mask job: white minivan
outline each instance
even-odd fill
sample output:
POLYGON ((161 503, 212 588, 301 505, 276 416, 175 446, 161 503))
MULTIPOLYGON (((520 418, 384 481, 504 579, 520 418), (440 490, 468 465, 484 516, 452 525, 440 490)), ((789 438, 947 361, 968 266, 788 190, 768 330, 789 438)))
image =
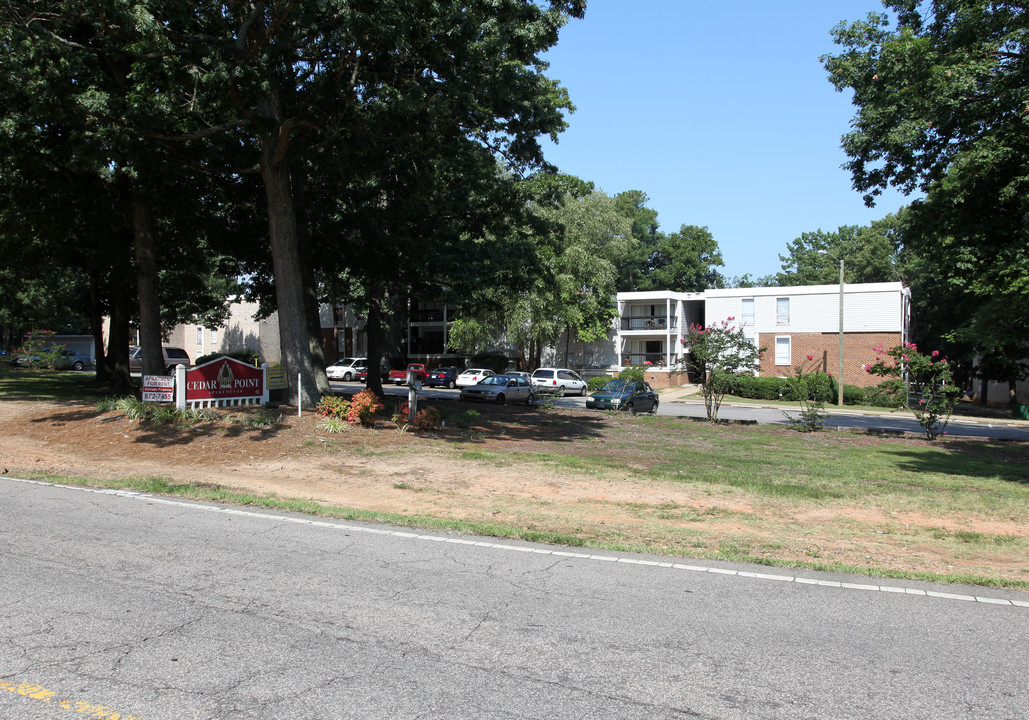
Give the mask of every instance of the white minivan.
POLYGON ((349 382, 357 377, 357 369, 360 367, 367 367, 367 358, 363 358, 346 357, 340 359, 326 368, 326 374, 329 380, 340 380, 349 382))
POLYGON ((585 395, 588 383, 572 370, 559 368, 540 368, 532 373, 531 383, 540 391, 551 393, 561 396, 566 394, 585 395))

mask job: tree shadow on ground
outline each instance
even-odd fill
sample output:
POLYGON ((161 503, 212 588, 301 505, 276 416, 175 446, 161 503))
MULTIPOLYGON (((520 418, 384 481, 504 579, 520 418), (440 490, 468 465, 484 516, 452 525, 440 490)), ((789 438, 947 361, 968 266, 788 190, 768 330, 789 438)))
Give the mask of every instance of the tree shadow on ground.
POLYGON ((975 478, 994 479, 1029 486, 1029 443, 1010 440, 998 440, 955 439, 934 441, 932 445, 939 452, 927 452, 901 446, 884 448, 884 452, 896 457, 896 466, 900 469, 916 473, 928 473, 975 478))

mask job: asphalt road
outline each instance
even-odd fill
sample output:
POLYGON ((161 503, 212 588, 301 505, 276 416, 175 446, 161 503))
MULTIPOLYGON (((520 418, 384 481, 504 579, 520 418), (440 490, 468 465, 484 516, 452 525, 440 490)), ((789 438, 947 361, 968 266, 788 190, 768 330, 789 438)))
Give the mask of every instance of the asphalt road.
MULTIPOLYGON (((866 414, 850 410, 840 412, 831 407, 824 408, 828 416, 825 422, 826 429, 861 429, 885 432, 907 432, 921 435, 924 431, 915 418, 892 415, 866 414)), ((952 418, 946 431, 949 436, 1029 441, 1029 423, 1010 423, 960 418, 952 418)), ((786 425, 790 423, 788 416, 782 409, 752 405, 723 404, 719 412, 720 419, 786 425)), ((662 416, 705 418, 706 412, 703 403, 698 398, 684 401, 669 402, 663 401, 657 413, 662 416)), ((449 399, 459 399, 459 390, 424 388, 419 397, 449 399)), ((560 407, 585 407, 585 397, 563 397, 555 400, 555 404, 560 407)), ((383 389, 387 394, 407 396, 408 388, 384 384, 383 389)), ((353 383, 332 382, 332 386, 337 390, 356 392, 360 385, 353 383)))
POLYGON ((602 552, 327 521, 122 493, 65 488, 0 478, 0 595, 4 615, 0 640, 0 719, 47 720, 79 716, 146 720, 368 718, 540 718, 684 718, 1019 719, 1029 710, 1029 593, 948 586, 602 552))

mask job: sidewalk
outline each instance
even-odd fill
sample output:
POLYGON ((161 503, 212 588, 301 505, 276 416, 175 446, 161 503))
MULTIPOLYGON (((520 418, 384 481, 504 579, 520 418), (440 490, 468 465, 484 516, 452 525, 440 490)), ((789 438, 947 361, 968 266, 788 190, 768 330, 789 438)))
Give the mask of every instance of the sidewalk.
MULTIPOLYGON (((660 390, 661 403, 678 403, 703 404, 704 400, 701 394, 701 386, 692 384, 660 390)), ((1024 428, 1029 427, 1029 421, 999 415, 986 417, 955 413, 951 415, 950 422, 959 422, 997 426, 1024 428)), ((855 408, 847 406, 840 408, 834 404, 826 404, 824 411, 833 414, 881 417, 906 414, 899 410, 884 408, 880 410, 863 408, 855 408)), ((737 402, 728 399, 721 404, 731 407, 796 410, 797 405, 778 403, 766 400, 755 400, 751 402, 737 402)))

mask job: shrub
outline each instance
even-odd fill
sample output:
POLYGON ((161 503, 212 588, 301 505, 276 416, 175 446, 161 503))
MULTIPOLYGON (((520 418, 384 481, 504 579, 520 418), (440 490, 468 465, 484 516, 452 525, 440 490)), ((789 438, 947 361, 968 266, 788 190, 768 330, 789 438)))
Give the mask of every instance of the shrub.
POLYGON ((865 403, 869 405, 877 407, 896 408, 904 405, 906 396, 906 388, 902 380, 886 380, 874 387, 865 389, 865 403))
POLYGON ((360 423, 362 426, 369 427, 374 424, 376 414, 385 409, 384 406, 377 396, 369 389, 364 389, 354 396, 351 401, 347 417, 348 421, 352 423, 360 423))
MULTIPOLYGON (((423 432, 435 429, 441 426, 443 419, 442 415, 436 407, 432 406, 426 406, 418 411, 415 418, 411 425, 416 430, 423 432)), ((400 406, 397 412, 393 417, 393 421, 399 426, 407 423, 410 410, 409 405, 405 403, 400 406)))
POLYGON ((845 405, 861 405, 866 404, 866 394, 865 389, 859 386, 849 385, 844 385, 843 399, 845 405))
POLYGON ((348 400, 332 395, 321 396, 320 401, 315 409, 315 413, 325 417, 346 419, 349 413, 351 404, 348 400))
POLYGON ((588 392, 595 392, 599 390, 608 382, 612 379, 611 376, 602 376, 589 378, 587 382, 587 388, 588 392))
POLYGON ((629 381, 644 381, 645 368, 641 365, 632 365, 622 370, 619 374, 619 379, 629 381))

